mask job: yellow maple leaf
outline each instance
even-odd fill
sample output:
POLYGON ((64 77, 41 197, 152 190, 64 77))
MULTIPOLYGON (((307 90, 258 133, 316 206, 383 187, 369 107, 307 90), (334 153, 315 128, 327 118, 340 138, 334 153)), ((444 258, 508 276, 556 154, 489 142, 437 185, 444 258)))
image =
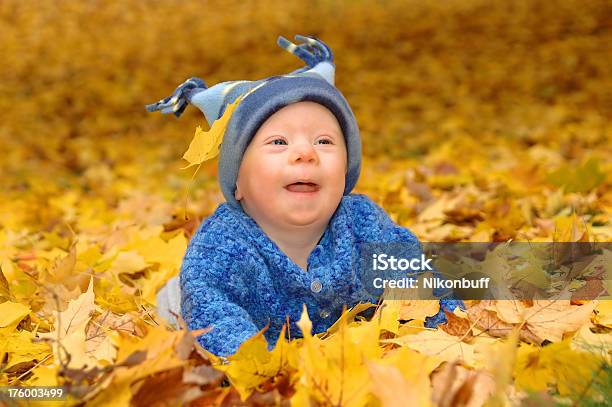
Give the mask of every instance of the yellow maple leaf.
POLYGON ((308 400, 315 401, 324 404, 355 406, 367 405, 371 397, 368 386, 363 385, 369 382, 369 374, 364 362, 368 359, 365 353, 371 353, 370 349, 378 344, 378 335, 351 335, 346 320, 347 313, 343 314, 338 330, 327 339, 323 340, 311 334, 312 325, 305 306, 298 324, 304 337, 299 354, 298 368, 301 379, 296 386, 296 393, 292 399, 292 405, 309 405, 308 400))
POLYGON ((22 304, 10 301, 7 301, 0 304, 0 332, 6 329, 12 331, 22 319, 26 317, 30 312, 30 307, 22 304))
POLYGON ((276 345, 272 351, 268 351, 268 345, 264 333, 266 329, 263 329, 243 343, 239 348, 236 353, 229 357, 229 364, 215 366, 219 370, 225 371, 230 381, 238 392, 242 401, 246 400, 253 390, 266 381, 275 377, 287 367, 290 356, 289 354, 295 352, 296 348, 285 340, 285 327, 283 327, 280 333, 276 345))
POLYGON ((578 217, 574 211, 570 216, 559 216, 555 218, 555 229, 553 237, 553 241, 560 242, 588 242, 590 238, 588 227, 583 220, 578 217))
POLYGON ((481 363, 485 368, 486 371, 491 372, 494 378, 495 386, 491 401, 493 405, 508 405, 506 390, 508 386, 512 384, 512 374, 515 363, 519 339, 520 327, 515 327, 505 340, 497 341, 498 340, 488 343, 483 341, 475 343, 475 351, 482 358, 481 363))
POLYGON ((442 365, 432 373, 431 378, 432 389, 431 389, 433 405, 438 406, 463 406, 467 407, 494 406, 507 406, 511 404, 507 403, 491 403, 490 398, 495 390, 495 381, 492 374, 485 370, 475 370, 467 368, 456 362, 451 362, 442 365))
POLYGON ((101 279, 97 282, 96 287, 97 296, 96 297, 96 302, 105 309, 107 309, 116 313, 126 313, 138 309, 138 298, 132 294, 132 290, 121 282, 116 275, 111 275, 110 278, 101 279))
MULTIPOLYGON (((358 314, 377 305, 370 303, 365 303, 359 303, 350 309, 346 311, 346 319, 349 323, 355 320, 358 314)), ((326 332, 329 334, 336 332, 340 328, 341 319, 339 319, 329 327, 326 332)))
POLYGON ((309 341, 312 336, 312 323, 308 315, 307 308, 305 304, 303 304, 303 310, 299 320, 298 320, 297 324, 301 331, 305 341, 309 341))
POLYGON ((196 129, 195 135, 192 140, 188 149, 183 155, 183 159, 187 160, 190 164, 180 169, 185 169, 202 163, 217 156, 220 152, 220 148, 226 128, 233 113, 243 96, 239 96, 233 103, 228 104, 221 118, 214 121, 209 131, 203 131, 199 125, 196 129))
POLYGON ((408 348, 403 347, 389 353, 387 357, 366 363, 371 379, 371 392, 378 397, 383 406, 403 406, 407 405, 424 406, 431 405, 431 389, 430 374, 443 360, 435 356, 424 355, 408 348))
POLYGON ((159 236, 153 236, 149 238, 135 241, 127 247, 134 248, 143 258, 148 263, 159 263, 161 267, 171 269, 178 270, 180 266, 187 247, 187 240, 182 232, 166 242, 159 236))
POLYGON ((119 274, 124 273, 132 273, 137 272, 144 269, 148 267, 149 265, 140 254, 135 251, 120 251, 117 255, 113 261, 110 270, 113 273, 119 274))
POLYGON ((47 366, 45 365, 41 365, 32 369, 32 377, 26 382, 30 386, 58 386, 59 383, 58 366, 52 365, 47 366))
POLYGON ((24 330, 19 330, 6 335, 0 335, 0 357, 4 362, 7 369, 14 365, 24 362, 28 362, 34 360, 42 360, 49 356, 51 350, 48 344, 44 343, 36 342, 35 334, 24 330))
POLYGON ((574 305, 568 300, 535 300, 532 307, 525 308, 522 315, 529 329, 540 338, 555 342, 560 341, 565 333, 577 331, 580 327, 589 321, 594 309, 596 302, 591 302, 578 306, 574 305))
POLYGON ((396 334, 398 333, 399 325, 399 315, 402 304, 400 301, 392 300, 388 300, 383 302, 374 315, 372 320, 378 320, 380 324, 380 329, 383 330, 383 329, 396 334))
POLYGON ((187 240, 182 232, 166 242, 159 236, 155 236, 145 239, 140 239, 132 243, 128 247, 135 249, 147 263, 159 263, 159 269, 150 272, 147 278, 138 280, 137 285, 141 290, 141 297, 147 302, 156 306, 156 293, 168 280, 178 274, 187 246, 187 240))
POLYGON ((571 337, 561 342, 554 343, 542 348, 522 343, 518 351, 514 370, 515 382, 520 388, 530 391, 545 391, 550 384, 556 385, 560 394, 564 396, 578 396, 586 392, 592 393, 594 389, 590 384, 593 379, 594 374, 601 373, 600 365, 602 360, 597 354, 573 350, 571 346, 571 337))
POLYGON ((585 323, 575 334, 572 339, 572 349, 586 351, 598 354, 608 363, 612 363, 612 336, 608 333, 594 333, 589 325, 585 323))
POLYGON ((367 366, 371 379, 371 390, 378 398, 382 406, 389 407, 399 407, 408 405, 423 406, 431 406, 431 401, 429 396, 430 390, 429 379, 421 382, 411 383, 404 378, 399 368, 391 365, 386 366, 375 362, 367 362, 367 366))
POLYGON ((170 331, 162 326, 148 326, 144 339, 118 331, 117 345, 118 349, 116 361, 120 363, 126 362, 131 357, 141 354, 141 360, 132 366, 115 370, 105 391, 98 393, 94 399, 87 404, 94 406, 120 405, 129 405, 130 401, 144 383, 143 379, 164 371, 185 366, 188 362, 181 358, 177 350, 180 341, 187 335, 193 335, 187 331, 170 331))
POLYGON ((474 345, 463 342, 458 338, 448 334, 441 330, 426 330, 417 334, 411 334, 400 337, 380 341, 384 343, 394 343, 411 348, 427 355, 438 356, 448 361, 461 360, 469 365, 474 366, 476 361, 474 350, 474 345))
POLYGON ((91 278, 87 291, 74 300, 70 301, 67 309, 61 312, 53 311, 55 317, 54 330, 48 333, 40 334, 41 337, 51 340, 56 364, 65 363, 71 368, 82 368, 86 365, 98 363, 95 359, 89 356, 86 351, 86 327, 91 317, 95 310, 94 303, 93 278, 91 278))

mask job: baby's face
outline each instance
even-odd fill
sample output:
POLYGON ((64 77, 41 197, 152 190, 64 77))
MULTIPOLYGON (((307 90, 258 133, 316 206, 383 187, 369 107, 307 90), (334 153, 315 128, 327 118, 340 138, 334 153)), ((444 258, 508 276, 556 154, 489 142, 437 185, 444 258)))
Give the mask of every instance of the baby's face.
POLYGON ((347 165, 347 155, 345 141, 337 119, 327 108, 314 102, 306 101, 288 105, 269 117, 258 130, 245 152, 239 171, 235 196, 241 203, 243 208, 258 224, 271 225, 276 227, 297 226, 319 226, 326 225, 336 209, 343 195, 347 165))

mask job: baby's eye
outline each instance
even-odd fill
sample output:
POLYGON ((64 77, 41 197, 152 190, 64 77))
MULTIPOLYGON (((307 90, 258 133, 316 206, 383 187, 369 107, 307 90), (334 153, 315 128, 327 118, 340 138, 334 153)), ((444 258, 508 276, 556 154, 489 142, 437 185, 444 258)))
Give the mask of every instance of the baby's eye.
POLYGON ((321 139, 317 141, 324 144, 333 144, 332 140, 324 138, 325 139, 321 139))
POLYGON ((271 144, 276 145, 286 145, 286 141, 280 138, 278 138, 271 141, 271 144))

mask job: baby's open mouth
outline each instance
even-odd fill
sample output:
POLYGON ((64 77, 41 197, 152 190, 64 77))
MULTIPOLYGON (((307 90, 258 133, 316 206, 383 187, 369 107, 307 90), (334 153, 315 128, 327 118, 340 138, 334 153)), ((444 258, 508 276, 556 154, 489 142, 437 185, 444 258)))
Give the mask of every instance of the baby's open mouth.
POLYGON ((291 192, 315 192, 319 190, 320 186, 317 184, 309 182, 296 182, 285 186, 286 187, 284 188, 291 192))

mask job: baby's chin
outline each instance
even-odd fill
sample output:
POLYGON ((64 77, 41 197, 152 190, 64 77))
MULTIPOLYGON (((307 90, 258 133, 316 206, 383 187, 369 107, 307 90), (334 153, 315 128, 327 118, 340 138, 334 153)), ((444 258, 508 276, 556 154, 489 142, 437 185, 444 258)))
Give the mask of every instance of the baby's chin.
POLYGON ((289 225, 299 227, 305 227, 312 226, 317 223, 321 221, 321 216, 295 216, 285 217, 284 221, 286 225, 289 225))
POLYGON ((310 226, 317 223, 323 222, 327 222, 332 215, 334 211, 326 208, 323 205, 311 207, 300 207, 300 205, 296 205, 293 207, 289 206, 284 212, 282 216, 283 221, 294 226, 310 226))

